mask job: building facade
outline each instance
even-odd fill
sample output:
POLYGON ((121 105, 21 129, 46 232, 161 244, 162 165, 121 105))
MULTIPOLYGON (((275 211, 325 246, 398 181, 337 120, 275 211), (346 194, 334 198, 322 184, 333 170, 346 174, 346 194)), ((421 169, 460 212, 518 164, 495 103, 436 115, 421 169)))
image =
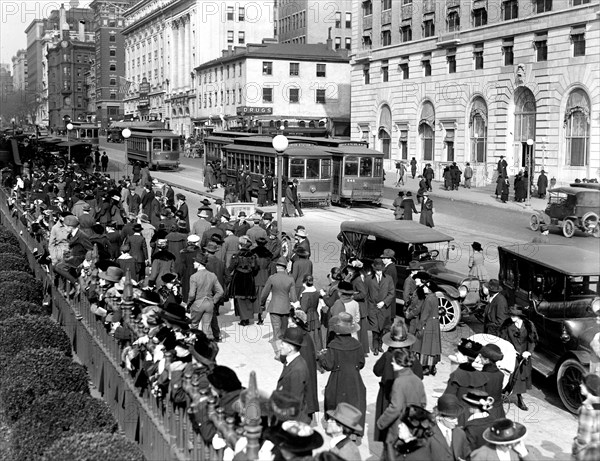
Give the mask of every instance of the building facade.
POLYGON ((95 0, 89 5, 94 14, 95 52, 94 64, 95 88, 95 122, 104 129, 108 128, 112 120, 117 121, 123 118, 124 110, 123 106, 124 90, 123 80, 125 76, 125 62, 124 39, 122 32, 125 22, 123 14, 134 2, 133 0, 95 0))
POLYGON ((125 99, 125 109, 126 117, 163 120, 167 126, 176 132, 186 136, 193 134, 197 112, 194 73, 195 67, 220 56, 222 50, 230 47, 244 45, 248 42, 259 42, 265 37, 273 37, 274 0, 265 0, 258 2, 243 0, 234 1, 206 2, 199 0, 141 0, 124 13, 126 24, 123 33, 125 40, 125 78, 128 89, 125 99))
POLYGON ((277 44, 266 40, 261 44, 253 44, 224 51, 221 58, 208 62, 196 68, 198 119, 200 126, 209 125, 218 130, 244 127, 258 132, 269 132, 283 125, 289 131, 307 132, 321 130, 321 135, 334 134, 340 136, 349 135, 350 108, 350 71, 349 58, 346 50, 333 51, 330 44, 277 44))
POLYGON ((7 63, 0 63, 0 94, 4 95, 5 94, 12 94, 14 90, 13 85, 13 77, 11 71, 11 65, 7 63))
POLYGON ((331 1, 313 0, 282 0, 277 3, 276 14, 276 37, 280 43, 291 43, 295 44, 312 43, 323 43, 331 36, 334 49, 345 49, 350 50, 352 46, 352 0, 335 0, 331 1))
POLYGON ((527 168, 536 175, 542 168, 559 182, 570 182, 577 178, 598 178, 600 174, 600 62, 599 1, 580 0, 550 1, 510 0, 490 2, 484 0, 400 1, 355 0, 353 13, 357 18, 354 29, 354 38, 360 45, 354 48, 352 64, 352 137, 366 139, 390 159, 386 166, 391 169, 395 160, 416 158, 420 167, 431 162, 438 178, 448 162, 470 163, 475 168, 475 184, 484 185, 493 181, 497 162, 502 155, 508 161, 510 175, 527 168))
POLYGON ((14 91, 26 91, 27 87, 27 76, 28 72, 27 57, 26 51, 22 49, 18 51, 16 55, 12 59, 13 87, 14 91))

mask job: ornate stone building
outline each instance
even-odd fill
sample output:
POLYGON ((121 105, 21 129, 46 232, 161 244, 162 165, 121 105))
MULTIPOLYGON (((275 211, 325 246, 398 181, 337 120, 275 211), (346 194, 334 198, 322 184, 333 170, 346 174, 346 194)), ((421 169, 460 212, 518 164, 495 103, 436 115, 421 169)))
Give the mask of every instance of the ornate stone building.
POLYGON ((599 1, 580 0, 431 1, 354 0, 353 11, 355 17, 352 71, 352 137, 366 139, 390 159, 386 167, 392 169, 394 160, 416 158, 420 167, 431 162, 438 178, 448 162, 470 163, 475 168, 477 185, 491 183, 498 159, 503 155, 508 162, 510 175, 528 167, 536 175, 542 168, 559 182, 569 182, 577 178, 600 178, 600 60, 599 1))

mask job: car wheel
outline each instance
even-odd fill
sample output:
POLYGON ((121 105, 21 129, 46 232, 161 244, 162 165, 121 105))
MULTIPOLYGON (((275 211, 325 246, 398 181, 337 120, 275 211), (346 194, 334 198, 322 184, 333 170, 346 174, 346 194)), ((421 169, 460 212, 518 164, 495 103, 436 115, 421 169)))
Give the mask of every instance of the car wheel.
POLYGON ((540 221, 538 216, 536 215, 532 215, 530 218, 530 229, 534 231, 538 231, 540 226, 540 221))
POLYGON ((562 402, 566 409, 572 413, 576 413, 582 402, 582 397, 580 389, 580 384, 588 371, 577 359, 566 359, 560 366, 557 375, 557 389, 562 402))
POLYGON ((456 328, 456 327, 460 321, 461 315, 461 308, 459 303, 455 300, 448 298, 444 293, 436 293, 438 300, 440 330, 443 332, 451 331, 456 328))
POLYGON ((566 219, 563 223, 563 228, 562 226, 563 233, 565 237, 569 238, 573 237, 573 236, 575 232, 575 225, 573 221, 569 219, 566 219))

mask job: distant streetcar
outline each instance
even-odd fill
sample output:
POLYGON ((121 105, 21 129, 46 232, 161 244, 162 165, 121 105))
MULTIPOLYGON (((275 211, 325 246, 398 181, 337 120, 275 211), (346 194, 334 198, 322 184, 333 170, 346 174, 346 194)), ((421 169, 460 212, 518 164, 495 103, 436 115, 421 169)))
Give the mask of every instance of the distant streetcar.
POLYGON ((152 170, 159 168, 166 168, 177 169, 179 165, 179 161, 182 150, 182 145, 180 136, 165 128, 130 126, 131 134, 127 141, 126 159, 128 163, 140 162, 142 165, 147 166, 152 170))
POLYGON ((96 124, 77 122, 70 122, 73 126, 72 134, 68 137, 72 140, 77 140, 84 143, 89 143, 93 146, 99 146, 99 132, 100 128, 96 124))

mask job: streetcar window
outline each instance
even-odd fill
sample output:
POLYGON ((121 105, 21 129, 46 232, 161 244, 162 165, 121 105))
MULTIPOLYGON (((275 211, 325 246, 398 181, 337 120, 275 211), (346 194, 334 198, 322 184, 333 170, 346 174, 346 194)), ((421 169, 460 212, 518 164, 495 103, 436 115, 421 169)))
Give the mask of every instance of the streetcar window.
POLYGON ((372 160, 374 159, 367 157, 361 157, 360 160, 360 176, 363 177, 372 177, 373 168, 372 167, 373 162, 372 160))
POLYGON ((179 140, 177 139, 172 139, 172 150, 175 151, 179 150, 179 140))
POLYGON ((321 162, 321 179, 330 179, 331 177, 331 160, 329 159, 322 159, 321 162))
POLYGON ((163 151, 170 151, 171 149, 171 140, 169 139, 164 139, 163 142, 163 151))
POLYGON ((305 164, 304 159, 292 159, 290 162, 290 177, 293 178, 304 178, 304 169, 305 167, 304 162, 305 164))
POLYGON ((307 159, 306 162, 306 178, 309 179, 319 179, 319 159, 307 159))
POLYGON ((374 161, 374 177, 378 178, 382 178, 383 176, 383 159, 381 158, 375 158, 374 161))
POLYGON ((152 146, 153 150, 161 150, 161 139, 157 138, 154 138, 153 140, 153 144, 152 146))
POLYGON ((358 176, 358 158, 356 157, 350 156, 352 157, 347 157, 345 160, 344 175, 347 176, 358 176))

